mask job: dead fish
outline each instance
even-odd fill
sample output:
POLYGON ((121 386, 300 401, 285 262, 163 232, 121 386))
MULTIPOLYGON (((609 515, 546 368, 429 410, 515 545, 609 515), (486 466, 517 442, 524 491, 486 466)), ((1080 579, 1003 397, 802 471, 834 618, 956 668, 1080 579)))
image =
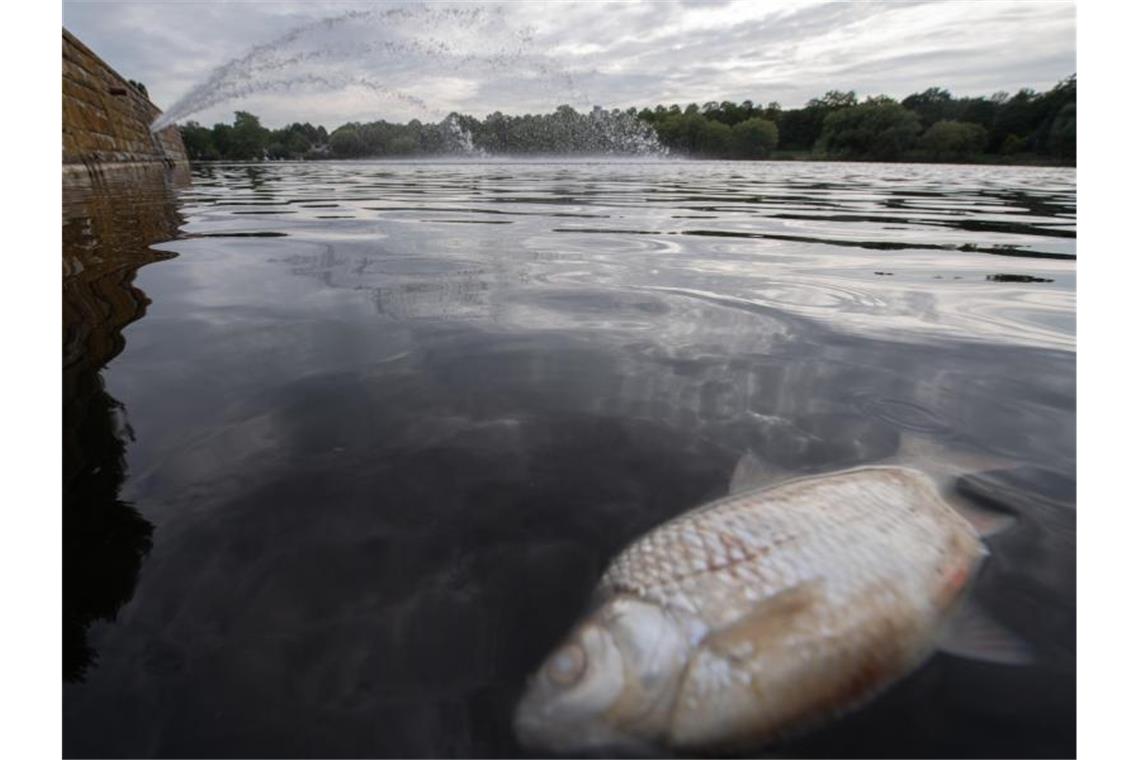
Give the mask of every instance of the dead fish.
POLYGON ((689 753, 758 745, 792 734, 861 705, 909 672, 940 648, 1009 665, 1029 661, 1027 646, 965 602, 970 584, 987 552, 980 536, 1007 524, 1009 516, 985 517, 973 510, 974 524, 949 504, 928 473, 913 467, 887 464, 790 479, 745 490, 765 470, 747 455, 738 467, 730 495, 668 521, 631 544, 612 561, 595 592, 595 607, 532 677, 515 713, 515 732, 523 746, 566 754, 588 752, 689 753))

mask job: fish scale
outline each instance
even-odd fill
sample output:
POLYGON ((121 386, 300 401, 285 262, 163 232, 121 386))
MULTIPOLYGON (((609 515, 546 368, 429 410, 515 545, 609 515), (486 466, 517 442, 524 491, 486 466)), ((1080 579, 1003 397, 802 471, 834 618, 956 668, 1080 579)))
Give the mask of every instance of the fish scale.
POLYGON ((623 551, 613 562, 598 587, 602 596, 629 592, 664 605, 689 609, 702 606, 693 591, 697 588, 719 597, 718 588, 736 594, 743 580, 771 594, 812 577, 825 577, 835 589, 853 588, 913 567, 916 558, 929 560, 937 552, 939 528, 949 521, 967 529, 965 522, 917 484, 898 476, 899 468, 864 468, 845 477, 808 478, 779 486, 763 493, 729 497, 665 523, 623 551), (890 477, 909 490, 917 491, 913 500, 900 499, 896 489, 880 487, 883 477, 890 477), (813 492, 810 501, 801 498, 809 488, 813 492))

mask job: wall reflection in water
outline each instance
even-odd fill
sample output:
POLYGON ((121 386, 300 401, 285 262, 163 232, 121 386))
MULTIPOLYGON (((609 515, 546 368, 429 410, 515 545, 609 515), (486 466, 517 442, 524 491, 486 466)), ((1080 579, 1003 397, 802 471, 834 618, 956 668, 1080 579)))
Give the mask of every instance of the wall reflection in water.
POLYGON ((82 680, 98 656, 87 642, 87 629, 94 620, 112 620, 133 593, 140 566, 150 548, 153 528, 132 505, 118 498, 125 475, 124 453, 131 434, 124 407, 105 388, 100 371, 124 349, 123 328, 144 316, 149 300, 133 283, 138 268, 173 255, 150 249, 148 245, 174 237, 180 222, 173 201, 172 188, 188 182, 186 174, 155 170, 120 170, 97 177, 65 178, 63 196, 63 667, 65 680, 82 680))

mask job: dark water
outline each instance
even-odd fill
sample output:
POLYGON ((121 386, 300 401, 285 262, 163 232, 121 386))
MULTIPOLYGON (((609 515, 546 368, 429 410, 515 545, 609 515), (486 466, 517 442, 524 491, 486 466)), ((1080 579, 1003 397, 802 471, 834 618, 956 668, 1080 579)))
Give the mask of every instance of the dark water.
POLYGON ((1065 756, 1075 754, 1075 178, 1072 170, 820 164, 320 164, 198 168, 190 185, 160 173, 66 188, 64 201, 65 753, 70 756, 396 756, 519 755, 508 721, 524 679, 579 615, 609 558, 627 542, 668 517, 723 494, 736 461, 748 448, 784 468, 811 472, 882 460, 915 438, 1002 463, 957 483, 972 496, 1019 512, 1019 525, 995 539, 976 593, 981 605, 1034 646, 1036 664, 1015 669, 939 655, 867 708, 770 752, 792 756, 1065 756))

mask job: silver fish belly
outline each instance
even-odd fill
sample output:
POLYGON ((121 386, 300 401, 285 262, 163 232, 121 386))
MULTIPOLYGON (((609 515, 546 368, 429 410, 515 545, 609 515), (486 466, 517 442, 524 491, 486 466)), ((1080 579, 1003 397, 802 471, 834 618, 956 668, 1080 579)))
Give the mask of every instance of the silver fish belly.
POLYGON ((597 588, 597 609, 577 627, 532 680, 516 712, 516 727, 523 744, 566 752, 596 748, 671 748, 689 751, 766 741, 857 705, 917 666, 933 651, 938 630, 960 597, 986 551, 973 527, 943 500, 929 476, 905 467, 866 467, 827 475, 803 478, 719 500, 660 525, 618 554, 597 588))

